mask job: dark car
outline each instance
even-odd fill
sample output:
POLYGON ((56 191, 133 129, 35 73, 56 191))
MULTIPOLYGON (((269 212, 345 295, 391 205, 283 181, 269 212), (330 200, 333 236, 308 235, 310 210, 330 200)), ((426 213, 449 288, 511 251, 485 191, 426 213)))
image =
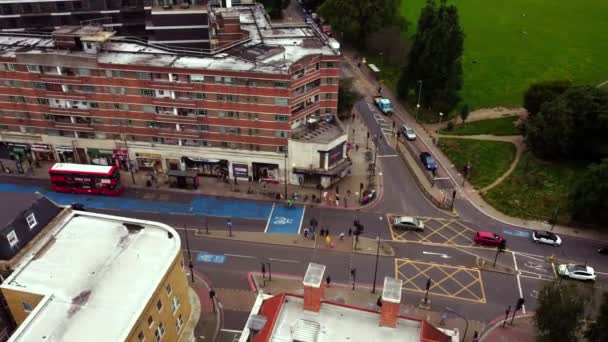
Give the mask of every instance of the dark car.
POLYGON ((599 248, 598 251, 599 254, 608 254, 608 246, 606 246, 599 248))
POLYGON ((420 155, 420 160, 427 170, 436 170, 437 166, 435 161, 431 154, 428 152, 422 152, 420 155))

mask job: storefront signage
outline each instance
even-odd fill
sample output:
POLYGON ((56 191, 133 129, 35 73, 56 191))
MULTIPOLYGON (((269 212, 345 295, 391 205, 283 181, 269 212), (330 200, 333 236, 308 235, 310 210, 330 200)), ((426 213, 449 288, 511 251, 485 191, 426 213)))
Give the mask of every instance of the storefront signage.
POLYGON ((198 162, 207 163, 211 163, 215 164, 216 163, 220 163, 220 160, 216 159, 209 159, 194 157, 185 157, 193 161, 198 162))
POLYGON ((249 177, 248 172, 248 165, 246 164, 232 164, 233 172, 233 176, 236 177, 247 178, 249 177))
POLYGON ((115 156, 127 156, 127 154, 128 154, 126 150, 114 150, 113 152, 115 156))
POLYGON ((41 144, 35 143, 31 145, 31 149, 36 152, 51 152, 51 146, 47 144, 41 144))
POLYGON ((73 152, 73 148, 72 146, 62 145, 56 145, 55 148, 56 151, 61 152, 73 152))
POLYGON ((24 143, 20 143, 9 142, 5 143, 11 148, 22 149, 28 149, 30 148, 30 144, 24 143))
POLYGON ((151 159, 161 159, 161 155, 157 154, 145 153, 136 153, 136 158, 151 159))
POLYGON ((341 144, 333 148, 329 151, 329 165, 331 165, 341 160, 343 156, 343 149, 344 143, 341 144))

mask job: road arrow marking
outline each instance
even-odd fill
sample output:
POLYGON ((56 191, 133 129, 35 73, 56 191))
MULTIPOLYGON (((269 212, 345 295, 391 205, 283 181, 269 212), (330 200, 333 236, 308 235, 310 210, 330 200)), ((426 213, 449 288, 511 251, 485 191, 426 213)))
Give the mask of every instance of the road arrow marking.
POLYGON ((446 259, 451 258, 451 257, 447 255, 442 253, 438 253, 432 252, 423 251, 422 253, 428 255, 436 255, 441 257, 442 258, 446 259))

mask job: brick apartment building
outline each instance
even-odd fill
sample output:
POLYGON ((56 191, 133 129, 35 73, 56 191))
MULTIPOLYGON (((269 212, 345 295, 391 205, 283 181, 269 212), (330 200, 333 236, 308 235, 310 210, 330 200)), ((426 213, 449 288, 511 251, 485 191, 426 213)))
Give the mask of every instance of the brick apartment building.
POLYGON ((0 33, 0 158, 19 160, 74 162, 121 166, 126 169, 129 163, 140 170, 195 170, 202 175, 282 182, 287 178, 290 183, 328 186, 349 172, 350 162, 345 154, 347 134, 340 124, 330 119, 336 114, 340 56, 338 43, 320 33, 316 28, 304 25, 273 25, 260 5, 247 6, 209 7, 209 15, 218 26, 215 35, 217 41, 210 50, 170 47, 137 39, 119 37, 106 26, 62 26, 50 34, 0 33))
POLYGON ((146 38, 151 42, 211 49, 218 39, 216 30, 218 23, 210 10, 211 6, 253 5, 255 0, 91 0, 0 0, 0 31, 52 31, 59 26, 74 25, 79 26, 93 23, 114 29, 118 35, 146 38))

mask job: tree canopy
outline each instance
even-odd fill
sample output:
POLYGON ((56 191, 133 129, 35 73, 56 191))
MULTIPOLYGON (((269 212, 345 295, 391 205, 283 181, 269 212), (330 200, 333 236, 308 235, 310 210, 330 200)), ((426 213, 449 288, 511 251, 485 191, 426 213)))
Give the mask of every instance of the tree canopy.
POLYGON ((604 293, 603 299, 599 314, 594 323, 591 324, 588 329, 585 333, 585 337, 587 338, 589 342, 599 342, 608 341, 608 293, 604 293))
POLYGON ((528 118, 525 125, 525 132, 527 143, 535 155, 543 158, 554 159, 572 159, 595 160, 607 155, 608 137, 606 130, 608 126, 608 93, 591 86, 578 86, 570 88, 550 102, 542 103, 540 112, 528 118))
POLYGON ((558 280, 544 286, 539 293, 538 300, 538 307, 536 311, 534 319, 539 332, 540 341, 550 341, 577 342, 576 335, 580 327, 584 311, 584 299, 574 286, 570 285, 566 285, 558 280))
POLYGON ((346 119, 350 117, 350 113, 355 103, 362 98, 360 94, 353 90, 353 78, 347 78, 345 79, 341 79, 339 83, 338 98, 338 117, 341 119, 346 119))
POLYGON ((425 107, 430 107, 439 112, 449 112, 460 102, 459 92, 462 87, 462 61, 464 34, 460 25, 458 12, 456 6, 448 4, 443 0, 438 5, 435 0, 427 0, 426 5, 422 8, 418 22, 418 28, 408 56, 408 61, 402 71, 397 87, 399 96, 406 99, 412 91, 416 91, 419 80, 423 82, 421 101, 425 107))
POLYGON ((379 31, 383 28, 396 25, 405 29, 405 22, 399 13, 400 0, 325 0, 322 5, 318 8, 318 13, 332 25, 332 31, 336 34, 341 33, 348 40, 355 43, 359 46, 364 43, 367 36, 373 32, 379 31))
POLYGON ((543 103, 550 102, 563 93, 572 86, 571 82, 566 80, 554 80, 552 81, 545 81, 532 84, 524 94, 523 107, 527 110, 529 114, 535 114, 539 112, 543 103))
POLYGON ((607 224, 608 222, 608 159, 604 159, 600 164, 591 164, 583 176, 579 178, 572 191, 569 196, 573 218, 581 222, 607 224))

